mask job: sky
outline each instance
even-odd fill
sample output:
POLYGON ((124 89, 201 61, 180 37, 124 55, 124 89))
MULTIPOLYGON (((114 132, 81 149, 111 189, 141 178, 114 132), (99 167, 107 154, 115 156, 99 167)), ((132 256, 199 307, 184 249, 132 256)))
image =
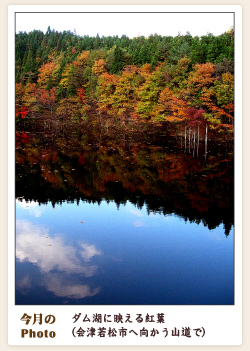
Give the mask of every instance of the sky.
POLYGON ((16 33, 21 32, 29 32, 35 30, 39 30, 46 32, 49 25, 52 31, 53 29, 60 32, 67 31, 76 32, 77 35, 84 36, 84 35, 95 36, 99 33, 99 36, 111 36, 116 35, 120 36, 125 35, 131 38, 142 35, 146 37, 156 33, 163 36, 177 36, 179 31, 182 35, 189 31, 192 36, 201 36, 210 33, 215 35, 219 35, 230 29, 234 24, 234 17, 233 13, 16 13, 16 33))

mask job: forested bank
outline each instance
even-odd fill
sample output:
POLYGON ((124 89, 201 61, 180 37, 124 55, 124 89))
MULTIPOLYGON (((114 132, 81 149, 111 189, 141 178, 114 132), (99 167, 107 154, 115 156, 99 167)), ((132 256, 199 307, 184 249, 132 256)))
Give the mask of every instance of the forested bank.
POLYGON ((165 37, 155 34, 146 38, 142 36, 131 39, 125 36, 101 37, 78 36, 70 32, 59 33, 48 28, 47 32, 36 31, 16 34, 16 119, 18 124, 23 119, 35 120, 40 118, 61 123, 86 123, 93 114, 102 127, 117 124, 124 125, 128 122, 155 124, 163 124, 174 130, 191 131, 196 135, 205 135, 208 129, 227 139, 233 135, 234 115, 234 34, 233 29, 217 37, 211 34, 200 37, 193 37, 189 34, 165 37))

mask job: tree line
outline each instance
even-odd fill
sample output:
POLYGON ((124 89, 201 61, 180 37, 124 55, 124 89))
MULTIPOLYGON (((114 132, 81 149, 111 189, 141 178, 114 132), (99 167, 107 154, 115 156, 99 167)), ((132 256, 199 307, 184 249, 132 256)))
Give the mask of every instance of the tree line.
POLYGON ((153 123, 166 123, 184 128, 186 138, 186 128, 204 134, 208 127, 227 135, 232 134, 234 122, 234 31, 230 30, 218 36, 210 34, 200 37, 193 37, 188 33, 174 37, 155 34, 148 37, 140 36, 132 39, 125 36, 92 37, 86 36, 81 37, 68 31, 60 33, 49 28, 46 33, 35 30, 29 33, 16 33, 16 50, 15 54, 16 64, 16 119, 35 117, 42 114, 48 116, 53 120, 81 122, 88 119, 89 113, 96 112, 102 125, 113 119, 115 123, 131 121, 153 123))

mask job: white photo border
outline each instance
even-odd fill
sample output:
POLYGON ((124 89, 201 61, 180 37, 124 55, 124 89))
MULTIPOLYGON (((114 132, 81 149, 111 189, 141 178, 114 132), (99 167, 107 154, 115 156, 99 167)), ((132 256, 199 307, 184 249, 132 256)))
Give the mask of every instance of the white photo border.
MULTIPOLYGON (((8 120, 8 263, 8 335, 9 345, 153 345, 242 345, 242 339, 242 7, 238 5, 144 5, 64 5, 10 5, 8 13, 8 120), (235 125, 235 266, 235 304, 231 306, 135 306, 20 306, 15 305, 15 207, 15 122, 13 117, 15 112, 14 108, 15 94, 15 12, 87 12, 95 12, 183 12, 235 12, 235 114, 237 118, 235 125), (204 327, 207 335, 203 338, 137 338, 131 334, 125 338, 72 338, 72 317, 77 313, 85 313, 91 315, 98 312, 104 314, 125 313, 138 314, 148 314, 165 313, 166 324, 169 329, 183 326, 204 327), (45 315, 56 315, 56 323, 50 327, 56 334, 56 338, 21 338, 21 331, 23 323, 20 319, 24 313, 31 315, 41 313, 45 315)), ((33 325, 33 330, 43 330, 49 327, 33 325)), ((111 322, 108 327, 118 327, 111 322)), ((140 327, 144 328, 143 322, 140 327)))

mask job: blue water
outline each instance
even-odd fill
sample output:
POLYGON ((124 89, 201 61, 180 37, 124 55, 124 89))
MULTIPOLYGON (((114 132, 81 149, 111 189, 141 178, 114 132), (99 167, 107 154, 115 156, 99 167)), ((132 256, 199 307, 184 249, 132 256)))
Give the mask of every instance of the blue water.
POLYGON ((82 201, 71 203, 64 202, 53 207, 51 203, 40 205, 36 202, 26 202, 18 199, 16 203, 16 304, 86 304, 123 305, 128 304, 163 305, 201 305, 221 305, 234 304, 234 235, 233 228, 227 237, 222 224, 211 230, 201 224, 191 223, 176 215, 165 215, 158 213, 148 213, 145 206, 139 209, 128 201, 119 207, 112 201, 108 203, 103 200, 99 205, 82 201))

